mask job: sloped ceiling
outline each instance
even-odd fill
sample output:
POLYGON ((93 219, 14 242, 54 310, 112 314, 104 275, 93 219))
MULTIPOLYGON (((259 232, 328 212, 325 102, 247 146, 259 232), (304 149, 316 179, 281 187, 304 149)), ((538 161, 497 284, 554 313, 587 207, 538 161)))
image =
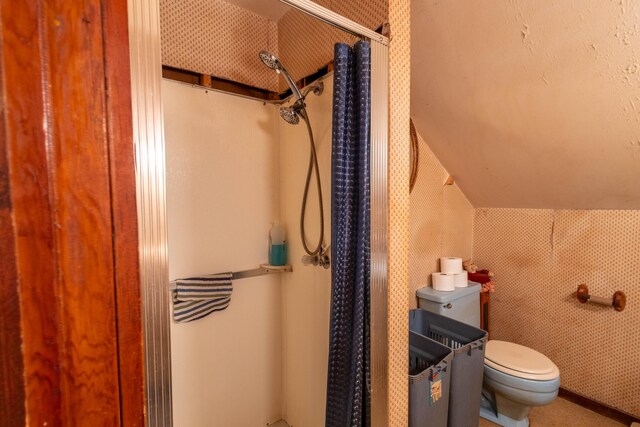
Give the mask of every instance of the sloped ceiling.
POLYGON ((475 207, 509 207, 581 209, 640 209, 640 1, 570 0, 527 0, 466 1, 412 0, 412 115, 417 129, 475 207))

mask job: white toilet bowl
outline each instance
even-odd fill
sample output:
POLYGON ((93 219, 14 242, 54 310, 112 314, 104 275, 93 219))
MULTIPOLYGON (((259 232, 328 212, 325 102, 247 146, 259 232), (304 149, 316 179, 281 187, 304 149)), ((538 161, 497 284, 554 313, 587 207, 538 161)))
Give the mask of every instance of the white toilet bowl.
POLYGON ((551 360, 542 354, 525 346, 503 341, 491 340, 486 344, 483 387, 483 404, 481 412, 481 416, 505 427, 525 427, 529 425, 528 416, 529 411, 532 406, 541 406, 551 403, 557 396, 560 384, 559 369, 551 360))

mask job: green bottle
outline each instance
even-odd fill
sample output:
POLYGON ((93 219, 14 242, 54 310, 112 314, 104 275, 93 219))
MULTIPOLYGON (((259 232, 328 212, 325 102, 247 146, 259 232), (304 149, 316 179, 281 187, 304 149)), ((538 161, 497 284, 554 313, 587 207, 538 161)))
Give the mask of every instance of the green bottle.
POLYGON ((286 249, 285 230, 284 226, 277 221, 273 221, 269 234, 269 264, 276 266, 282 266, 286 265, 286 249))

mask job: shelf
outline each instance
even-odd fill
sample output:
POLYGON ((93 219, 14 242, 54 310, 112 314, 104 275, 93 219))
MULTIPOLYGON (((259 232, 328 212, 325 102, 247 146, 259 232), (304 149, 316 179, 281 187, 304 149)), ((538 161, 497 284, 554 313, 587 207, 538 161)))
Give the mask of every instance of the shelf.
POLYGON ((260 264, 259 267, 264 270, 266 274, 277 273, 292 272, 292 265, 276 266, 268 264, 260 264))

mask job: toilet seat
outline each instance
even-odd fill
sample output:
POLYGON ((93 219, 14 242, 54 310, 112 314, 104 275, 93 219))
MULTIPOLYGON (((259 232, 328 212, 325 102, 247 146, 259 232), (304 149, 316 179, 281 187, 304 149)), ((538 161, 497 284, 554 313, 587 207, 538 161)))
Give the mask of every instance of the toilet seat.
POLYGON ((553 380, 559 377, 559 370, 555 364, 548 358, 544 355, 530 348, 513 343, 496 340, 491 340, 487 342, 485 350, 485 365, 504 373, 519 378, 541 381, 553 380))

